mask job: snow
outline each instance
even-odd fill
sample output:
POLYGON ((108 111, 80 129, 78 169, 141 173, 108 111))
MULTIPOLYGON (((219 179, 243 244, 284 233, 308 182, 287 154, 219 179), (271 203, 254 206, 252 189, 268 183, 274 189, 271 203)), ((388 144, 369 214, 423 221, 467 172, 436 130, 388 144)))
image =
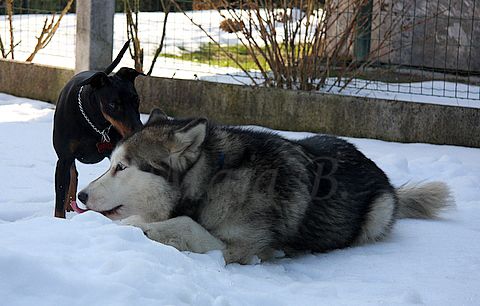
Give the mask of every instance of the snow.
MULTIPOLYGON (((88 212, 81 215, 69 213, 66 220, 53 218, 55 154, 51 145, 53 106, 46 103, 0 94, 0 222, 0 293, 2 305, 276 305, 480 305, 480 269, 480 149, 422 144, 399 144, 367 139, 349 139, 386 171, 395 185, 432 180, 444 180, 452 187, 458 208, 444 214, 439 220, 399 220, 390 236, 383 242, 320 254, 306 255, 293 258, 280 258, 271 262, 247 266, 234 264, 225 266, 220 252, 201 254, 182 252, 147 239, 139 229, 119 225, 96 213, 88 212)), ((95 165, 78 164, 80 189, 107 169, 107 160, 95 165)), ((287 138, 304 138, 309 133, 279 132, 287 138)))
POLYGON ((399 83, 371 82, 359 79, 354 79, 348 84, 344 90, 340 90, 341 86, 334 84, 334 79, 329 79, 326 86, 322 91, 336 94, 392 100, 455 106, 474 108, 480 108, 480 87, 466 84, 440 81, 429 81, 410 83, 399 83))
MULTIPOLYGON (((389 83, 354 79, 340 94, 345 95, 414 102, 480 108, 480 86, 444 81, 433 81, 406 83, 389 83)), ((179 12, 170 14, 168 18, 166 36, 164 44, 164 53, 173 54, 182 54, 182 50, 195 51, 203 44, 211 42, 207 35, 199 28, 191 23, 190 18, 200 25, 218 42, 223 45, 237 45, 241 42, 235 33, 227 33, 220 30, 219 25, 224 18, 230 15, 224 11, 220 14, 216 11, 194 11, 187 12, 187 16, 179 12)), ((151 75, 161 77, 185 79, 197 79, 215 82, 250 85, 254 82, 240 69, 229 67, 217 67, 214 60, 210 65, 164 57, 160 57, 151 75)), ((62 20, 61 25, 49 45, 38 53, 34 59, 34 63, 51 64, 61 67, 74 68, 75 62, 75 38, 76 14, 67 14, 62 20)), ((16 59, 25 60, 34 48, 38 34, 44 22, 46 15, 37 14, 33 15, 14 15, 15 41, 20 43, 16 50, 16 59)), ((145 55, 144 62, 147 70, 161 38, 164 16, 163 12, 142 12, 139 16, 139 35, 145 55)), ((126 19, 124 14, 117 13, 114 18, 114 55, 118 54, 126 39, 126 19)), ((319 91, 339 94, 342 86, 337 84, 332 86, 336 79, 331 77, 327 82, 327 86, 319 91)), ((0 16, 0 35, 8 37, 5 16, 0 16)), ((134 63, 127 52, 119 66, 133 67, 134 63)), ((276 29, 280 39, 284 24, 278 22, 276 29)), ((258 83, 262 83, 260 73, 252 73, 258 83)), ((293 13, 294 17, 298 18, 298 14, 293 13)), ((259 34, 254 31, 254 36, 259 34)))

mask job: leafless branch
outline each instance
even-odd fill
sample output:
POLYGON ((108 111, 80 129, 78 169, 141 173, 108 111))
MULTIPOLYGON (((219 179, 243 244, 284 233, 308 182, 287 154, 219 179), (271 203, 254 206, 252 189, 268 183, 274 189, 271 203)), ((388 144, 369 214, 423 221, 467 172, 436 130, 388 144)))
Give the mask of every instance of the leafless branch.
POLYGON ((179 11, 183 13, 190 21, 190 22, 201 30, 217 47, 241 69, 253 83, 253 84, 257 85, 257 81, 255 79, 247 69, 229 52, 218 43, 200 24, 194 21, 192 17, 187 14, 180 6, 176 0, 172 0, 173 3, 179 11))
POLYGON ((57 20, 55 20, 55 13, 52 14, 50 22, 48 22, 48 17, 45 18, 44 24, 42 30, 40 34, 37 38, 37 42, 33 52, 29 56, 26 61, 31 62, 39 51, 44 48, 50 43, 52 39, 59 27, 62 19, 67 14, 70 9, 72 5, 74 0, 68 0, 65 6, 61 12, 57 20))
POLYGON ((158 57, 163 49, 165 36, 166 36, 166 32, 167 22, 171 7, 171 0, 161 0, 161 3, 164 14, 163 26, 161 39, 160 43, 155 52, 152 62, 148 71, 147 75, 151 75, 151 74, 156 63, 158 57))
POLYGON ((12 59, 14 59, 14 49, 16 45, 15 46, 14 40, 13 21, 13 0, 6 0, 6 6, 7 16, 9 24, 10 42, 10 49, 7 55, 10 54, 12 59))
POLYGON ((143 50, 141 47, 138 31, 138 27, 139 25, 138 20, 139 16, 139 9, 140 5, 139 0, 133 0, 133 4, 130 4, 130 0, 124 0, 124 6, 127 22, 127 38, 131 40, 133 45, 133 52, 129 45, 129 49, 131 57, 134 61, 135 69, 140 72, 143 72, 143 61, 144 57, 143 50))
POLYGON ((3 42, 1 36, 0 37, 0 50, 2 58, 6 58, 7 55, 6 54, 3 42))

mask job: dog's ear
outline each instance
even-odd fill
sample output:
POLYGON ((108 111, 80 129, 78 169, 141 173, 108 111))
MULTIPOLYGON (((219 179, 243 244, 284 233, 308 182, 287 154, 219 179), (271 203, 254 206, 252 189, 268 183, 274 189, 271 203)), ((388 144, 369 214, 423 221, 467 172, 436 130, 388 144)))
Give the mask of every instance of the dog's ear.
POLYGON ((88 85, 88 84, 92 86, 92 87, 99 88, 108 85, 110 82, 107 75, 103 72, 97 72, 91 76, 78 84, 81 86, 88 85))
POLYGON ((181 154, 186 153, 192 154, 198 152, 199 148, 203 143, 206 137, 207 133, 207 125, 208 121, 204 118, 199 118, 191 121, 183 127, 173 132, 173 135, 175 143, 175 151, 181 154))
POLYGON ((150 113, 148 120, 146 124, 150 124, 161 120, 167 120, 168 118, 168 117, 163 111, 158 108, 154 108, 150 113))
POLYGON ((178 171, 182 171, 188 168, 191 164, 197 160, 200 153, 201 153, 200 148, 204 142, 207 135, 207 120, 202 118, 198 119, 194 119, 187 124, 180 128, 169 132, 167 141, 162 141, 164 146, 169 151, 168 160, 170 167, 178 171))
POLYGON ((144 75, 144 74, 139 72, 134 69, 126 67, 122 67, 119 71, 115 73, 115 75, 119 76, 121 79, 129 81, 133 83, 134 83, 135 79, 140 75, 144 75))

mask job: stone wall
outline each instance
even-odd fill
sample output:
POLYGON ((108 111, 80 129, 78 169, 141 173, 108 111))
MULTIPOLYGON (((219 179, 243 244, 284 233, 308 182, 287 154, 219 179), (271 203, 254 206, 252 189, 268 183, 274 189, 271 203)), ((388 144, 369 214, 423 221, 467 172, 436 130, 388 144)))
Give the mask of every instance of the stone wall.
POLYGON ((16 61, 0 59, 0 92, 8 93, 13 95, 55 103, 62 88, 74 74, 73 70, 43 65, 16 61))
MULTIPOLYGON (((480 109, 363 98, 267 88, 256 88, 191 80, 180 80, 150 77, 137 77, 136 86, 141 98, 141 111, 147 113, 154 107, 160 107, 170 115, 182 117, 203 116, 220 123, 231 124, 259 125, 282 130, 319 132, 345 136, 372 138, 403 142, 420 142, 480 147, 480 109)), ((74 75, 72 70, 19 62, 0 60, 0 92, 55 103, 62 87, 74 75)))
POLYGON ((355 137, 373 138, 401 142, 420 142, 480 147, 480 109, 374 99, 267 88, 253 88, 242 86, 186 80, 181 80, 147 77, 138 77, 136 84, 142 103, 142 109, 145 113, 154 107, 160 107, 168 114, 181 117, 196 116, 203 116, 215 121, 228 124, 259 125, 281 130, 302 131, 309 131, 355 137))

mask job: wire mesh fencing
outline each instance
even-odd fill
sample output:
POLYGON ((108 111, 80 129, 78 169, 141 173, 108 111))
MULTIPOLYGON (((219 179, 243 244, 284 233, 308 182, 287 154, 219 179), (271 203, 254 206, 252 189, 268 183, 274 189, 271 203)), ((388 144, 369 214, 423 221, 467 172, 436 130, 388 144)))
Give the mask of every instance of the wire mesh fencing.
MULTIPOLYGON (((478 56, 480 33, 480 4, 475 0, 454 1, 450 0, 405 0, 395 1, 388 0, 384 1, 373 1, 373 11, 379 12, 377 19, 372 21, 371 41, 372 45, 378 44, 385 33, 385 27, 396 22, 388 38, 387 44, 377 53, 372 54, 378 72, 391 70, 395 73, 394 77, 400 80, 392 84, 374 84, 373 88, 377 90, 386 90, 392 92, 427 95, 437 97, 449 97, 471 99, 480 99, 480 93, 478 87, 480 83, 480 60, 478 56)), ((386 72, 386 79, 391 80, 386 72)))
POLYGON ((71 3, 65 15, 62 16, 62 10, 64 10, 69 1, 56 0, 44 1, 33 0, 25 1, 0 0, 0 57, 24 61, 28 60, 34 62, 66 67, 74 67, 75 50, 76 16, 70 12, 74 10, 75 2, 71 3), (42 43, 48 42, 45 47, 39 50, 39 41, 42 43), (61 21, 56 29, 56 24, 61 16, 61 21), (55 27, 54 34, 50 36, 51 32, 55 27))
MULTIPOLYGON (((318 24, 328 29, 314 29, 325 32, 322 42, 326 45, 343 37, 349 42, 343 44, 342 51, 335 54, 328 54, 329 46, 323 48, 326 53, 314 68, 325 79, 320 91, 404 99, 411 95, 438 98, 450 98, 480 100, 480 59, 478 55, 480 36, 480 9, 475 0, 454 1, 450 0, 330 0, 317 7, 318 24), (330 9, 329 14, 321 14, 328 4, 330 9), (331 21, 323 22, 326 17, 331 21)), ((182 1, 192 3, 192 9, 184 10, 174 7, 168 17, 164 46, 153 75, 161 75, 166 77, 197 78, 222 82, 252 84, 251 79, 244 74, 247 69, 261 84, 264 77, 259 71, 259 66, 272 70, 272 63, 261 56, 252 57, 252 49, 245 42, 245 35, 273 35, 276 40, 284 40, 283 30, 299 21, 304 28, 307 21, 301 17, 308 9, 299 5, 309 1, 291 1, 286 10, 281 1, 239 1, 235 2, 205 0, 201 1, 182 1), (263 34, 260 26, 254 26, 248 31, 235 30, 235 26, 248 27, 249 18, 257 18, 258 9, 247 4, 254 2, 264 4, 264 19, 272 22, 263 34), (254 14, 248 11, 253 9, 257 10, 254 14), (238 20, 231 16, 241 16, 238 20)), ((139 34, 145 53, 145 63, 153 55, 159 43, 165 14, 161 12, 139 13, 139 34)), ((268 52, 268 40, 257 39, 254 43, 266 43, 257 50, 268 52)), ((312 54, 307 54, 291 65, 299 64, 312 54)), ((118 40, 118 47, 126 38, 125 34, 118 40)), ((124 21, 118 29, 126 28, 124 21)), ((280 41, 280 47, 287 42, 280 41)))
MULTIPOLYGON (((327 0, 323 1, 301 0, 282 1, 172 0, 116 0, 116 12, 114 22, 114 55, 118 52, 125 41, 130 37, 125 3, 138 4, 138 15, 132 15, 137 23, 136 33, 141 51, 143 71, 149 71, 158 49, 162 47, 151 74, 157 76, 205 80, 240 84, 305 88, 294 83, 311 82, 311 89, 327 92, 393 99, 414 100, 420 95, 424 101, 461 100, 480 102, 480 4, 475 0, 327 0), (304 37, 311 37, 306 40, 288 37, 295 28, 304 37), (286 52, 297 54, 290 58, 286 52), (168 11, 163 5, 168 2, 168 11), (267 78, 274 80, 268 84, 267 78), (290 77, 294 82, 286 82, 290 77), (313 3, 311 7, 304 3, 313 3)), ((5 53, 14 45, 14 59, 25 60, 33 51, 46 20, 50 20, 53 12, 59 15, 67 0, 35 1, 13 1, 13 40, 10 39, 10 22, 6 9, 8 0, 0 0, 0 35, 5 53)), ((76 20, 74 3, 69 13, 64 16, 58 29, 48 46, 38 52, 33 62, 73 68, 75 63, 75 34, 76 20)), ((130 58, 138 55, 132 46, 130 56, 126 55, 121 65, 135 66, 135 61, 130 58)))

